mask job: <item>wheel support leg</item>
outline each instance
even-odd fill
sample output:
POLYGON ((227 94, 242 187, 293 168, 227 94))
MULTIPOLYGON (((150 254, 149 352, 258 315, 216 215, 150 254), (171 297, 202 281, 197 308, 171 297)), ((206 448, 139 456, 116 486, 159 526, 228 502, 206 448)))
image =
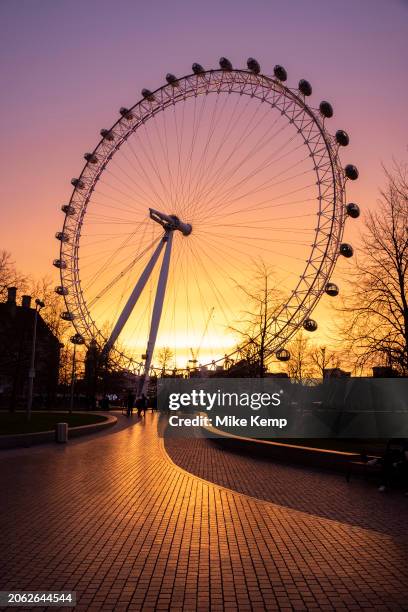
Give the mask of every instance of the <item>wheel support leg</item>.
POLYGON ((168 243, 167 233, 161 240, 137 282, 128 300, 122 311, 116 324, 101 354, 106 357, 116 341, 128 319, 146 284, 165 244, 168 243))
POLYGON ((167 238, 166 248, 164 254, 158 282, 156 294, 153 309, 149 336, 146 353, 146 359, 143 373, 140 379, 138 387, 138 395, 145 393, 148 381, 148 378, 153 356, 163 305, 168 276, 171 252, 172 246, 173 232, 171 231, 165 236, 164 241, 167 238))

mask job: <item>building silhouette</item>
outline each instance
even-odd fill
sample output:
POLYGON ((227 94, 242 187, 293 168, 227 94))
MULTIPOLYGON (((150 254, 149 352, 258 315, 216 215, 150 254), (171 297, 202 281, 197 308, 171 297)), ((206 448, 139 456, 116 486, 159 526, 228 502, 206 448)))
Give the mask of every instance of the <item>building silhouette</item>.
MULTIPOLYGON (((0 303, 0 406, 12 410, 24 407, 27 393, 35 314, 35 309, 31 307, 31 297, 27 295, 22 296, 21 304, 17 304, 16 299, 17 291, 15 287, 9 287, 7 301, 0 303)), ((51 331, 38 312, 37 327, 33 408, 48 407, 55 397, 58 382, 60 345, 58 338, 51 331)))
POLYGON ((351 376, 351 372, 347 371, 345 371, 337 367, 333 367, 335 368, 324 368, 323 373, 323 377, 324 379, 333 378, 350 378, 351 376))

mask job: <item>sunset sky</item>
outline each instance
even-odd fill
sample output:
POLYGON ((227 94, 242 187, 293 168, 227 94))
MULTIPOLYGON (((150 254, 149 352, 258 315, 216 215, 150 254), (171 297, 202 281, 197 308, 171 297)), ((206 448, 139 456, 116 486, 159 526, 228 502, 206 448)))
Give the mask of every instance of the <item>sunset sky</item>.
MULTIPOLYGON (((51 265, 59 246, 53 235, 62 225, 61 205, 69 200, 71 189, 70 180, 81 172, 84 151, 92 150, 98 141, 100 129, 111 125, 117 119, 119 106, 131 106, 139 99, 141 88, 155 89, 163 83, 167 71, 180 76, 190 73, 192 62, 199 62, 207 68, 218 67, 219 56, 227 56, 235 67, 245 67, 247 56, 257 57, 265 74, 271 74, 275 63, 283 64, 288 72, 288 84, 296 88, 299 78, 307 78, 313 85, 312 105, 318 106, 321 99, 330 100, 336 113, 330 123, 331 131, 341 128, 348 131, 351 141, 349 147, 341 151, 342 162, 356 164, 360 172, 360 180, 348 186, 348 199, 359 203, 362 210, 375 209, 379 186, 383 183, 381 164, 390 165, 393 159, 406 160, 408 144, 406 110, 408 91, 406 60, 408 53, 408 2, 397 0, 292 1, 282 2, 252 1, 205 2, 185 1, 144 3, 127 0, 108 1, 104 0, 3 0, 0 5, 2 95, 0 99, 2 144, 0 155, 0 199, 1 205, 0 248, 10 251, 19 269, 38 277, 48 274, 58 282, 57 272, 51 265)), ((347 224, 346 240, 357 245, 360 222, 347 224)), ((342 260, 332 280, 341 281, 352 263, 342 260)), ((327 319, 327 308, 322 304, 320 311, 321 320, 327 319)))

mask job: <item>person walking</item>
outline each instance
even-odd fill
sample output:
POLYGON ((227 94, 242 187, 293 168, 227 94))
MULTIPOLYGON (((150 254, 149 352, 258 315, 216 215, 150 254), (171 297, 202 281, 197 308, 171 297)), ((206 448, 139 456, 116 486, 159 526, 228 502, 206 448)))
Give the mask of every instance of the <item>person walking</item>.
POLYGON ((144 393, 142 393, 137 399, 136 401, 137 415, 140 419, 141 418, 143 412, 143 416, 145 416, 146 409, 147 403, 147 399, 144 393))
POLYGON ((143 410, 143 416, 144 416, 146 411, 147 405, 147 398, 145 394, 143 392, 140 398, 140 403, 141 413, 143 410))
POLYGON ((130 417, 133 413, 133 409, 134 405, 135 397, 134 393, 130 390, 128 393, 127 398, 127 417, 130 417))

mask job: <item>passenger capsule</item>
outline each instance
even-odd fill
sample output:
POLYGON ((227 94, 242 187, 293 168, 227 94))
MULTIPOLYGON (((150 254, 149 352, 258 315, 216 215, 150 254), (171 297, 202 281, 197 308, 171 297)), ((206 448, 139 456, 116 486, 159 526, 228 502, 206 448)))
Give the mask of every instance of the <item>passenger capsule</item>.
POLYGON ((353 180, 353 181, 357 179, 359 175, 358 169, 354 165, 350 164, 345 167, 345 174, 348 179, 353 180))
POLYGON ((197 75, 204 73, 205 71, 203 67, 203 66, 198 63, 193 63, 192 68, 193 73, 197 75))
POLYGON ((72 205, 68 204, 65 204, 61 206, 61 211, 65 213, 67 216, 71 216, 75 214, 75 209, 72 205))
POLYGON ((166 76, 166 80, 168 84, 175 86, 179 85, 178 84, 178 80, 176 76, 170 73, 169 72, 166 76))
POLYGON ((281 348, 280 350, 279 348, 275 355, 277 359, 277 360, 285 362, 290 360, 290 353, 287 349, 281 348))
POLYGON ((144 88, 141 93, 144 98, 150 101, 154 101, 155 98, 154 97, 153 93, 148 89, 144 88))
POLYGON ((54 261, 53 259, 53 264, 56 268, 61 269, 66 269, 67 265, 65 261, 60 259, 55 259, 54 261))
POLYGON ((227 58, 223 57, 221 57, 219 61, 219 64, 222 70, 229 71, 233 70, 233 67, 231 63, 227 58))
POLYGON ((259 74, 261 69, 260 66, 260 65, 256 59, 252 58, 248 58, 247 62, 247 66, 249 70, 253 72, 255 74, 259 74))
POLYGON ((130 121, 131 120, 133 119, 133 115, 131 111, 127 108, 125 107, 121 107, 119 111, 122 117, 130 121))
POLYGON ((75 315, 67 311, 65 311, 61 313, 60 318, 63 320, 68 321, 72 321, 75 319, 75 315))
POLYGON ((85 184, 84 183, 81 179, 77 178, 73 178, 72 180, 71 178, 71 183, 75 188, 79 190, 83 190, 85 188, 85 184))
POLYGON ((59 295, 65 296, 68 295, 68 289, 65 287, 61 286, 57 286, 56 288, 55 286, 55 292, 59 295))
POLYGON ((339 294, 339 290, 338 286, 334 283, 330 283, 327 283, 325 289, 325 293, 330 296, 333 297, 337 296, 339 294))
POLYGON ((313 332, 317 330, 318 326, 317 322, 315 320, 311 319, 306 319, 303 324, 303 328, 307 331, 309 332, 313 332))
POLYGON ((277 79, 282 82, 285 82, 287 79, 287 73, 284 67, 283 67, 279 65, 275 65, 274 70, 274 74, 277 79))
POLYGON ((100 134, 105 140, 109 141, 113 141, 114 139, 114 135, 112 131, 106 129, 102 129, 100 132, 100 134))
POLYGON ((299 82, 298 87, 299 91, 305 96, 310 96, 312 93, 312 87, 310 83, 306 80, 302 78, 299 82))
POLYGON ((59 231, 60 232, 56 232, 55 237, 58 240, 65 243, 69 242, 69 237, 66 233, 59 231))
POLYGON ((351 258, 353 256, 354 252, 353 248, 350 244, 346 243, 342 243, 340 246, 340 254, 347 258, 351 258))
POLYGON ((343 130, 337 130, 336 135, 335 133, 336 142, 341 146, 347 146, 349 143, 349 137, 347 133, 343 130))
POLYGON ((326 101, 322 101, 319 106, 320 113, 326 118, 331 118, 333 115, 333 109, 332 105, 328 102, 326 101))
POLYGON ((348 203, 346 207, 347 214, 352 218, 358 218, 360 215, 360 210, 359 206, 355 203, 348 203))
POLYGON ((75 335, 70 338, 71 343, 79 345, 83 345, 84 344, 84 340, 82 336, 78 333, 75 334, 75 335))
POLYGON ((88 152, 84 154, 84 158, 88 163, 92 164, 96 164, 98 161, 98 157, 93 153, 88 152))

